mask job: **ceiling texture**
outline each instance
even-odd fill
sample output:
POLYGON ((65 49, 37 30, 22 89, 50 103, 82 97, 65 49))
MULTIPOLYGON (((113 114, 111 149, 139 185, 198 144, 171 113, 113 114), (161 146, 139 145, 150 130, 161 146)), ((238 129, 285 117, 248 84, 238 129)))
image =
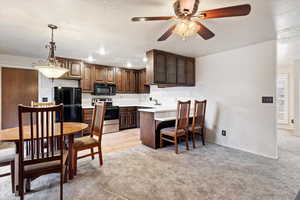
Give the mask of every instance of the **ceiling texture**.
POLYGON ((194 57, 202 56, 278 38, 286 39, 299 36, 300 30, 300 0, 200 0, 199 10, 211 9, 248 3, 252 5, 252 13, 248 16, 242 17, 206 20, 202 22, 216 34, 213 39, 206 41, 196 36, 182 40, 179 36, 173 35, 165 42, 157 42, 158 38, 174 23, 173 21, 132 23, 130 19, 135 16, 161 16, 174 15, 172 4, 175 0, 50 0, 25 0, 0 0, 0 54, 6 54, 39 58, 46 58, 48 52, 45 48, 45 44, 50 40, 50 32, 46 24, 57 24, 59 28, 55 33, 55 40, 57 44, 57 55, 67 57, 84 59, 91 55, 96 59, 94 63, 116 66, 125 66, 129 61, 134 68, 142 68, 145 64, 143 60, 146 51, 154 48, 194 57), (101 49, 105 49, 106 55, 101 55, 97 52, 101 49))

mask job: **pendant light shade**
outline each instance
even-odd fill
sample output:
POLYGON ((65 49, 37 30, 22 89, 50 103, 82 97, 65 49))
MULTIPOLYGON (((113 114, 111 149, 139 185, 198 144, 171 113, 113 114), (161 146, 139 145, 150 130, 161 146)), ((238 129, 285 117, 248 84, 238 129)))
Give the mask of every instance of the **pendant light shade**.
POLYGON ((57 26, 50 24, 48 26, 51 30, 51 40, 49 43, 49 45, 46 45, 46 48, 49 48, 49 52, 48 59, 44 61, 39 61, 39 63, 38 64, 34 64, 35 68, 45 76, 52 79, 58 78, 62 76, 70 70, 67 69, 62 67, 61 68, 57 62, 55 55, 56 45, 53 39, 53 31, 58 28, 57 26))

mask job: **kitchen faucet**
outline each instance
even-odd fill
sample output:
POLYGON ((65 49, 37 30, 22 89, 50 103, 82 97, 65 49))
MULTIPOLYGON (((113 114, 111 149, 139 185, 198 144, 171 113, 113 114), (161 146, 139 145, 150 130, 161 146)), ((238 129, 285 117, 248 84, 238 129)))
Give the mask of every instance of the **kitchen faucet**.
POLYGON ((156 103, 153 105, 160 105, 162 104, 158 102, 158 100, 151 97, 149 99, 150 101, 154 101, 156 103))

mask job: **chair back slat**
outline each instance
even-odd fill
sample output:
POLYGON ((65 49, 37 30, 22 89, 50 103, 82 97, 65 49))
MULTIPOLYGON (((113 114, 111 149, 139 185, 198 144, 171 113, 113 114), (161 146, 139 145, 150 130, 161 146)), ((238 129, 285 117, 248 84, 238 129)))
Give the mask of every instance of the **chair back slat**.
MULTIPOLYGON (((51 148, 52 156, 54 156, 55 146, 54 131, 54 123, 51 123, 51 140, 52 138, 51 143, 51 148)), ((51 118, 53 122, 54 118, 53 115, 54 117, 54 112, 51 112, 51 118)))
POLYGON ((192 127, 194 129, 199 127, 204 128, 205 123, 205 119, 206 109, 207 100, 201 101, 199 101, 195 100, 194 107, 194 111, 192 127))
POLYGON ((176 131, 184 129, 184 130, 188 129, 189 124, 190 108, 191 101, 184 102, 180 101, 178 101, 177 106, 176 123, 176 131))
POLYGON ((34 141, 33 137, 34 139, 33 130, 33 115, 34 114, 30 113, 30 126, 31 138, 30 142, 31 150, 31 159, 34 159, 35 150, 34 145, 34 141))
POLYGON ((58 160, 62 158, 63 142, 63 122, 62 118, 63 114, 63 107, 62 105, 47 107, 28 107, 19 105, 19 134, 20 140, 19 144, 20 154, 20 163, 23 163, 23 165, 42 162, 45 162, 45 160, 58 160), (23 127, 23 120, 22 120, 25 115, 30 115, 30 137, 27 141, 24 141, 23 136, 24 132, 23 127), (25 142, 27 142, 29 146, 30 152, 30 156, 24 155, 23 150, 25 142), (58 121, 60 126, 56 128, 55 123, 55 118, 53 117, 55 112, 58 112, 60 117, 58 121), (59 147, 60 151, 56 151, 53 147, 55 137, 58 142, 59 147), (52 147, 50 149, 49 144, 51 143, 52 147), (55 129, 59 128, 59 130, 55 129))
POLYGON ((91 129, 91 135, 95 135, 98 136, 100 141, 101 141, 103 130, 103 126, 105 113, 105 109, 106 105, 105 102, 99 102, 101 103, 96 103, 93 112, 92 124, 91 129))

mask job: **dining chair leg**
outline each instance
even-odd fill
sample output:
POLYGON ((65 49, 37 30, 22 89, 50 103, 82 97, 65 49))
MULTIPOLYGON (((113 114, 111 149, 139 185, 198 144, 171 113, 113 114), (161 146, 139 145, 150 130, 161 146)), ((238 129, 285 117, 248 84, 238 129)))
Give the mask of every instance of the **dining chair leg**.
POLYGON ((100 167, 103 165, 103 161, 102 152, 101 145, 99 145, 98 148, 99 155, 99 159, 100 167))
POLYGON ((203 132, 201 134, 202 144, 205 145, 205 131, 203 127, 201 132, 203 132))
POLYGON ((177 137, 175 137, 175 153, 178 154, 178 144, 177 137))
POLYGON ((186 148, 188 150, 189 150, 189 146, 188 142, 189 138, 188 140, 188 134, 186 132, 185 136, 186 148))
POLYGON ((25 179, 25 188, 26 190, 25 189, 26 193, 31 191, 31 180, 32 179, 29 178, 25 179))
POLYGON ((61 175, 60 180, 60 200, 63 200, 63 190, 64 176, 64 167, 62 167, 60 175, 61 175))
POLYGON ((13 160, 11 163, 11 179, 12 189, 12 193, 15 193, 15 164, 13 160))
POLYGON ((95 149, 91 148, 91 155, 93 161, 94 159, 94 150, 95 149))
POLYGON ((78 163, 77 158, 78 154, 77 156, 78 153, 76 149, 74 152, 73 164, 74 168, 74 174, 76 177, 77 173, 77 161, 78 163))
POLYGON ((195 141, 195 133, 196 132, 192 131, 190 132, 192 136, 193 148, 196 148, 195 141))
POLYGON ((64 163, 63 171, 63 175, 64 183, 67 183, 68 181, 68 163, 67 165, 68 161, 66 161, 65 165, 64 163))
POLYGON ((163 146, 163 143, 162 134, 160 134, 160 148, 164 147, 163 146))
POLYGON ((24 179, 22 178, 20 178, 19 182, 18 191, 19 189, 20 200, 24 200, 24 179))

